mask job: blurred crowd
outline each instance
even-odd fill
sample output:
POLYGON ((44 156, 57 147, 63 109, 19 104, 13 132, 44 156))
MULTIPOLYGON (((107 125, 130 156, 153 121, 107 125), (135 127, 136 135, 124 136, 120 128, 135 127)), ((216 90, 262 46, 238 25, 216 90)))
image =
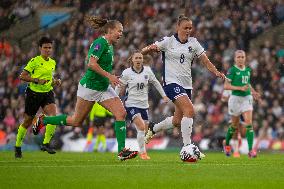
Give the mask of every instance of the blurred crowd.
MULTIPOLYGON (((127 59, 132 52, 175 32, 176 20, 180 14, 184 14, 192 19, 195 27, 192 35, 197 38, 205 49, 209 58, 217 67, 225 73, 233 63, 233 54, 236 49, 244 49, 247 53, 247 64, 253 69, 252 84, 262 96, 261 102, 254 102, 253 126, 257 137, 269 140, 284 140, 284 49, 283 44, 264 40, 262 47, 255 49, 249 48, 250 41, 262 33, 279 24, 284 22, 284 1, 260 1, 256 0, 240 1, 213 0, 191 1, 181 0, 177 1, 159 0, 140 0, 135 1, 97 1, 93 2, 87 1, 83 4, 78 1, 71 3, 67 1, 42 1, 44 6, 63 6, 67 5, 77 7, 79 11, 69 20, 61 25, 59 32, 50 36, 54 41, 54 58, 57 62, 56 77, 62 80, 62 86, 55 89, 58 112, 72 114, 76 100, 76 92, 78 83, 85 69, 84 61, 90 45, 94 39, 98 37, 99 33, 88 26, 84 21, 85 14, 92 15, 99 15, 106 18, 120 20, 124 26, 124 37, 115 48, 115 55, 114 74, 119 75, 127 66, 127 59)), ((38 54, 37 41, 31 41, 30 49, 21 49, 16 45, 11 45, 4 37, 0 43, 0 145, 14 141, 18 125, 23 120, 24 106, 24 94, 26 83, 21 82, 18 77, 23 68, 30 58, 38 54)), ((223 139, 230 117, 227 110, 227 104, 220 101, 223 89, 223 81, 217 79, 202 66, 197 60, 193 65, 193 81, 194 87, 192 100, 194 104, 195 112, 193 141, 198 143, 204 138, 210 139, 212 148, 216 147, 219 140, 223 139)), ((173 103, 163 104, 156 89, 150 88, 150 107, 149 112, 151 121, 158 122, 168 116, 173 114, 174 108, 173 103)), ((162 62, 159 54, 152 54, 152 58, 147 60, 159 80, 162 81, 162 62)), ((89 124, 87 120, 82 129, 75 130, 71 127, 57 127, 57 137, 72 130, 77 137, 85 136, 89 124)), ((105 135, 110 138, 114 137, 113 126, 113 119, 108 119, 105 123, 105 135)), ((167 135, 173 139, 181 138, 179 130, 175 128, 172 132, 159 134, 160 138, 167 135)), ((129 125, 127 133, 128 137, 136 137, 136 131, 133 125, 129 125)), ((3 14, 3 9, 0 9, 0 14, 3 14)))

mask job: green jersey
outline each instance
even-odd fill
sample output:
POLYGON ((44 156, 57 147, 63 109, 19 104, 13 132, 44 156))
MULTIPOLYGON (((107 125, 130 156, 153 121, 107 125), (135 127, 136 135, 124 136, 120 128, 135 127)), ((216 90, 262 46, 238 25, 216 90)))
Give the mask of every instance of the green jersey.
POLYGON ((38 92, 48 92, 52 90, 53 89, 52 85, 53 75, 55 71, 56 63, 54 59, 48 58, 48 60, 46 60, 41 56, 37 56, 33 58, 32 58, 24 68, 24 70, 28 71, 29 72, 31 77, 34 78, 43 79, 48 81, 48 82, 42 85, 33 83, 34 82, 30 82, 28 87, 33 91, 38 92))
MULTIPOLYGON (((113 46, 109 44, 108 44, 107 40, 103 37, 101 37, 97 39, 92 43, 88 52, 88 57, 86 63, 88 63, 90 59, 91 56, 95 57, 98 61, 97 62, 102 69, 107 72, 111 73, 113 65, 113 54, 114 56, 113 50, 113 46)), ((80 84, 85 87, 93 90, 102 91, 106 91, 109 85, 109 79, 97 73, 89 68, 88 68, 85 74, 81 80, 80 79, 80 84)))
MULTIPOLYGON (((227 74, 227 78, 231 81, 231 85, 236 86, 244 86, 248 84, 250 84, 251 69, 248 67, 243 68, 245 69, 241 69, 234 65, 234 66, 230 68, 227 74)), ((249 88, 247 91, 233 90, 232 91, 232 95, 239 96, 244 96, 251 95, 251 92, 249 88)))

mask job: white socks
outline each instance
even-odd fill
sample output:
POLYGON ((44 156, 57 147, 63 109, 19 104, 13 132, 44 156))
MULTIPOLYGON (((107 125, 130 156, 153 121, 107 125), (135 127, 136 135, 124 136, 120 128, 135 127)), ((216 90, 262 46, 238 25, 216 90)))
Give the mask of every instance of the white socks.
POLYGON ((145 147, 144 137, 145 135, 145 131, 142 131, 137 129, 137 140, 139 148, 140 151, 138 152, 142 153, 146 152, 145 147))
POLYGON ((192 130, 193 120, 192 118, 184 117, 183 117, 181 121, 181 129, 183 141, 184 146, 189 145, 187 144, 191 144, 191 136, 192 130))
POLYGON ((173 128, 173 126, 172 122, 173 116, 169 117, 168 117, 164 120, 154 125, 153 130, 155 133, 163 130, 167 130, 173 128))

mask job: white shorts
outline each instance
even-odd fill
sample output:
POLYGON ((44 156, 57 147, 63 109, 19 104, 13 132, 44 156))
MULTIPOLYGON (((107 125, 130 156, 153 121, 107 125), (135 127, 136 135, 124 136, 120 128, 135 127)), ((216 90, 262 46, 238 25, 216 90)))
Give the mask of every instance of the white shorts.
POLYGON ((231 95, 228 101, 228 104, 229 114, 233 116, 238 116, 242 114, 244 112, 248 111, 253 110, 253 97, 251 95, 245 96, 244 97, 240 96, 231 95))
POLYGON ((99 91, 90 89, 83 86, 79 83, 77 92, 77 96, 80 97, 85 100, 94 102, 102 102, 109 99, 113 98, 118 97, 118 96, 113 88, 109 85, 106 91, 99 91))

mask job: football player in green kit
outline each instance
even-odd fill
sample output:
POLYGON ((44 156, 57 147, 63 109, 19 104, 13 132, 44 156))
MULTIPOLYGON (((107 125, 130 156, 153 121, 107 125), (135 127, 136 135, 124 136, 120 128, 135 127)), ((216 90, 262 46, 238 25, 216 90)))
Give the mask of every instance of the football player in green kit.
POLYGON ((88 23, 95 29, 101 29, 103 35, 95 40, 91 45, 88 52, 88 56, 86 62, 88 68, 85 74, 79 83, 77 93, 77 100, 74 115, 70 116, 64 115, 53 116, 49 117, 42 115, 34 119, 33 130, 34 134, 37 134, 41 128, 47 124, 51 124, 71 126, 78 127, 82 126, 83 121, 91 110, 94 104, 97 102, 112 113, 116 119, 115 124, 115 132, 118 144, 118 159, 123 160, 130 159, 136 157, 138 153, 137 151, 131 151, 125 148, 126 130, 126 122, 125 124, 126 111, 120 99, 111 86, 112 83, 115 86, 120 84, 119 78, 116 76, 111 74, 113 65, 114 56, 113 49, 113 44, 117 43, 122 36, 123 28, 122 24, 116 20, 109 20, 94 16, 95 17, 87 17, 88 23))
MULTIPOLYGON (((21 147, 28 128, 32 123, 32 121, 37 112, 40 107, 42 107, 44 113, 50 116, 56 115, 56 108, 53 90, 53 86, 55 85, 59 86, 61 83, 60 79, 54 79, 53 75, 55 71, 56 63, 50 56, 52 52, 52 40, 46 37, 42 37, 39 41, 39 45, 40 55, 35 57, 31 59, 25 67, 20 76, 20 79, 26 82, 29 82, 28 86, 26 90, 25 101, 25 107, 24 122, 19 126, 17 135, 16 139, 15 150, 15 158, 22 158, 22 154, 21 147)), ((46 127, 45 135, 43 143, 40 150, 46 151, 51 154, 57 153, 54 149, 50 147, 49 143, 55 131, 56 127, 57 126, 48 124, 46 127)))
POLYGON ((232 94, 228 101, 228 107, 229 113, 232 117, 232 123, 229 127, 226 136, 226 143, 224 147, 224 151, 227 156, 231 156, 231 147, 229 144, 231 138, 236 130, 237 126, 239 122, 240 115, 243 115, 245 127, 246 127, 246 136, 248 143, 248 147, 249 151, 248 156, 251 158, 255 158, 257 155, 256 151, 253 148, 254 133, 252 124, 253 98, 259 100, 261 95, 253 89, 250 84, 251 80, 250 81, 251 75, 251 69, 245 65, 246 59, 246 53, 242 50, 237 50, 234 55, 234 59, 235 63, 229 70, 227 74, 227 80, 225 81, 224 88, 226 90, 232 90, 232 94))

